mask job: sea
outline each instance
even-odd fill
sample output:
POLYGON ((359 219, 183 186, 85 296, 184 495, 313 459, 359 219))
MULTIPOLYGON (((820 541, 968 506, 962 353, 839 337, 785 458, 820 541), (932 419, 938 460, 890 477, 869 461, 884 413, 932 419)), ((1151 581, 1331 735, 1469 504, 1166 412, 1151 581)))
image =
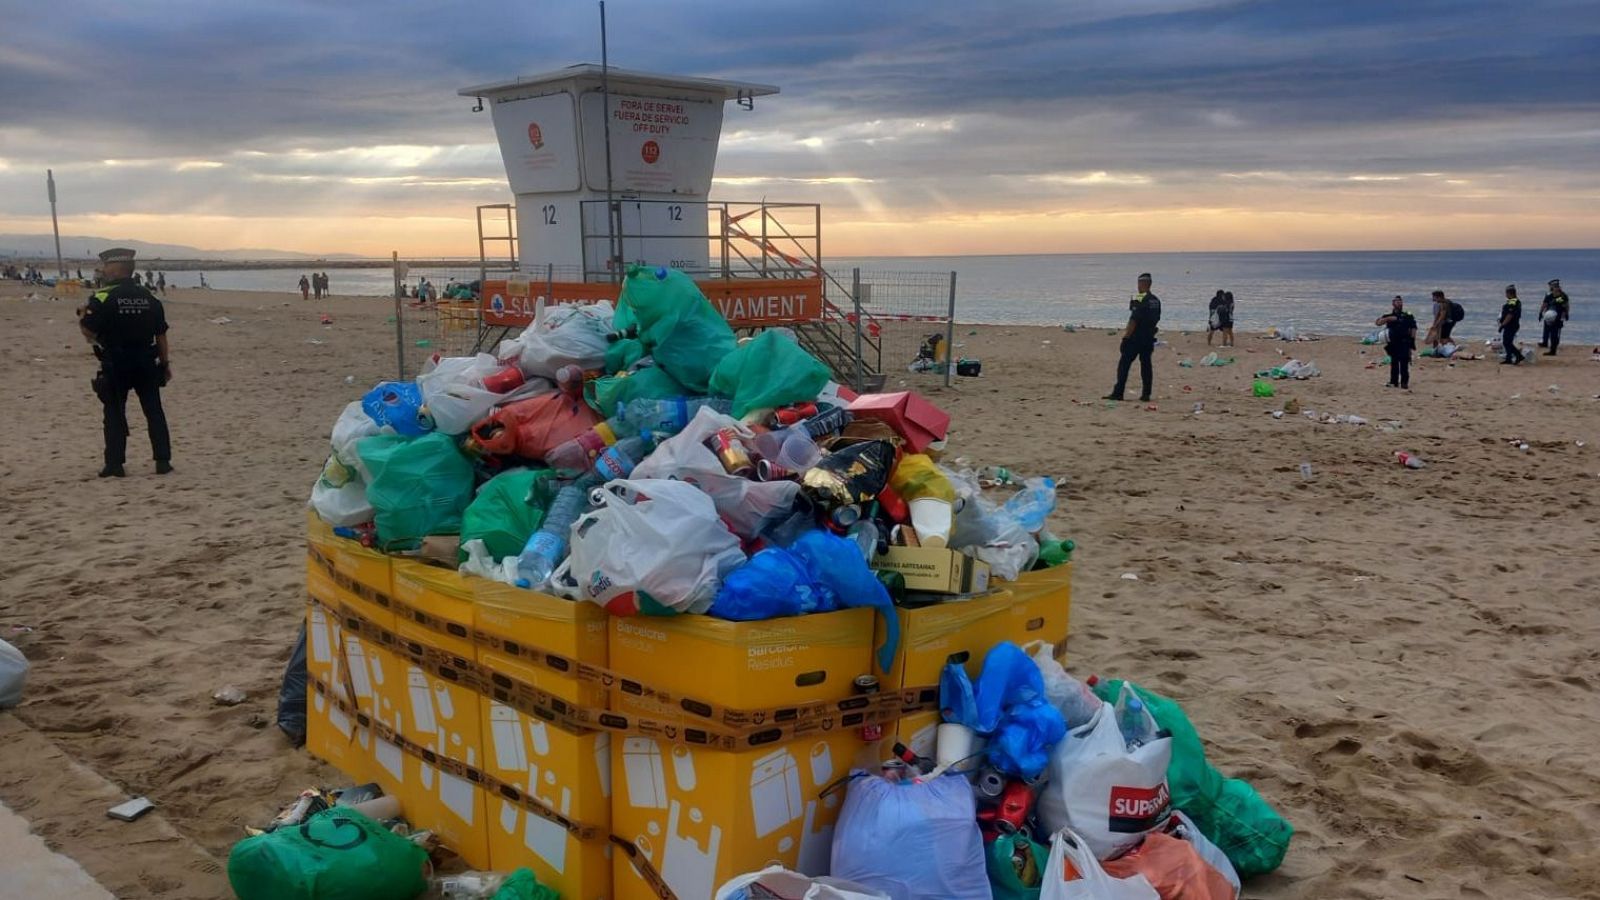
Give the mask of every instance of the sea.
MULTIPOLYGON (((963 323, 1114 327, 1123 324, 1138 273, 1150 272, 1162 304, 1164 330, 1204 330, 1208 319, 1208 302, 1218 288, 1235 293, 1237 332, 1252 333, 1292 327, 1302 334, 1364 335, 1398 293, 1425 326, 1432 314, 1430 295, 1436 288, 1464 306, 1467 315, 1456 334, 1479 340, 1494 334, 1506 284, 1516 284, 1525 307, 1523 336, 1536 331, 1535 318, 1549 278, 1560 278, 1573 304, 1564 340, 1600 344, 1600 249, 1549 250, 1378 251, 1061 254, 923 257, 861 257, 829 259, 826 268, 844 285, 858 267, 865 283, 877 285, 873 307, 892 305, 902 296, 911 315, 944 310, 948 303, 948 272, 956 272, 956 319, 963 323)), ((239 269, 204 273, 211 288, 296 293, 300 271, 289 269, 239 269)), ((336 294, 386 296, 393 291, 390 269, 328 269, 336 294)), ((459 268, 411 269, 409 283, 424 275, 435 285, 476 278, 476 262, 464 261, 459 268)), ((168 272, 168 283, 186 287, 197 286, 199 272, 168 272)))

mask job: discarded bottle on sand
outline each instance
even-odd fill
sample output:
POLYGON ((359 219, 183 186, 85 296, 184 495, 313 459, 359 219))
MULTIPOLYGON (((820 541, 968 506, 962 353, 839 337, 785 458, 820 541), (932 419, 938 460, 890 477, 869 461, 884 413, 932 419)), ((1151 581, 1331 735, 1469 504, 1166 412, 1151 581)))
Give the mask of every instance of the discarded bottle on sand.
POLYGON ((1408 468, 1415 469, 1425 468, 1426 462, 1414 453, 1408 451, 1397 451, 1395 455, 1398 462, 1408 468))
POLYGON ((589 490, 602 483, 601 476, 590 473, 560 489, 551 505, 539 530, 529 538, 517 560, 518 586, 529 589, 536 589, 546 584, 554 570, 566 556, 569 544, 571 527, 587 508, 589 490))

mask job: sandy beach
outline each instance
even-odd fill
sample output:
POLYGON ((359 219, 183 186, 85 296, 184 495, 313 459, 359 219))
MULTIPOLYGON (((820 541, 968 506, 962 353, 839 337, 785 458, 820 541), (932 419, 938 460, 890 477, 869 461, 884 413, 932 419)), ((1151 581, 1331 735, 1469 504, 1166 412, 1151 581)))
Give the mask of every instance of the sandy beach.
MULTIPOLYGON (((1243 307, 1236 364, 1217 368, 1179 368, 1207 353, 1204 335, 1164 334, 1154 402, 1107 405, 1118 341, 1103 330, 958 326, 956 353, 984 360, 983 376, 927 391, 954 418, 948 456, 1066 478, 1069 490, 1052 528, 1078 542, 1069 668, 1137 679, 1182 701, 1224 771, 1250 780, 1298 829, 1284 868, 1245 886, 1244 898, 1600 898, 1600 776, 1593 767, 1600 736, 1600 366, 1581 345, 1522 369, 1480 361, 1418 361, 1410 394, 1384 388, 1387 372, 1364 368, 1384 354, 1349 337, 1290 344, 1253 336, 1243 307), (1251 372, 1279 363, 1283 353, 1315 362, 1324 374, 1306 382, 1277 382, 1275 399, 1251 397, 1251 372), (1364 427, 1269 415, 1291 397, 1304 409, 1365 417, 1364 427), (1395 451, 1413 450, 1429 463, 1419 471, 1397 465, 1395 451)), ((177 290, 168 301, 175 379, 165 393, 177 473, 154 477, 135 402, 127 479, 100 479, 100 410, 88 387, 95 363, 75 327, 72 301, 11 283, 0 287, 6 427, 0 441, 0 633, 34 663, 24 706, 0 715, 0 800, 120 898, 230 897, 222 867, 231 844, 305 786, 343 782, 272 728, 278 681, 304 606, 304 505, 338 410, 394 368, 388 304, 365 297, 306 304, 290 294, 177 290), (132 825, 106 819, 104 809, 132 795, 147 795, 159 809, 132 825), (210 695, 229 683, 249 693, 241 706, 217 706, 210 695)), ((1387 306, 1379 297, 1356 333, 1387 306)))

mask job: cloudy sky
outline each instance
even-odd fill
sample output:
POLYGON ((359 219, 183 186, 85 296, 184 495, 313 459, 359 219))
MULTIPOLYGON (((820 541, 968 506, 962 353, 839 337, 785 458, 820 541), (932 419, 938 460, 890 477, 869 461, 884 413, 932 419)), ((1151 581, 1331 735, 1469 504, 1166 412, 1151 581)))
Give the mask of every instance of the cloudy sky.
MULTIPOLYGON (((608 5, 613 65, 766 82, 783 89, 748 112, 729 107, 713 196, 824 202, 828 249, 835 255, 1189 250, 1600 246, 1600 4, 1590 0, 1301 0, 1061 0, 1057 2, 770 2, 755 4, 613 0, 608 5)), ((107 2, 0 0, 0 232, 49 232, 43 170, 53 166, 61 189, 62 232, 195 244, 204 248, 263 247, 332 252, 476 255, 473 205, 510 200, 489 117, 455 95, 457 88, 599 59, 596 5, 590 2, 107 2)))

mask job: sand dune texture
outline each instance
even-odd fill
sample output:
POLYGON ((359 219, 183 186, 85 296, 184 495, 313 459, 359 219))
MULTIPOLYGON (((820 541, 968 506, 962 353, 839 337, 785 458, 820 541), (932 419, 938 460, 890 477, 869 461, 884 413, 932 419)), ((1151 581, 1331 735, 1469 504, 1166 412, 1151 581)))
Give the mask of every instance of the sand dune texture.
MULTIPOLYGON (((955 417, 950 454, 1068 479, 1054 527, 1079 543, 1069 667, 1142 681, 1183 701, 1225 771, 1251 780, 1299 830, 1283 870, 1245 886, 1245 898, 1600 898, 1600 716, 1600 368, 1582 347, 1516 371, 1490 361, 1417 364, 1412 394, 1390 391, 1351 338, 1292 345, 1242 337, 1232 367, 1179 369, 1206 352, 1203 337, 1171 335, 1175 348, 1159 350, 1156 407, 1105 404, 1117 342, 1103 331, 963 326, 956 352, 984 359, 984 377, 928 393, 955 417), (1249 371, 1278 362, 1280 349, 1319 364, 1322 378, 1279 385, 1274 400, 1251 398, 1249 371), (1398 432, 1269 416, 1290 397, 1308 409, 1402 422, 1398 432), (1395 464, 1395 450, 1416 450, 1430 465, 1414 472, 1395 464)), ((228 897, 221 864, 244 824, 262 821, 302 787, 340 777, 286 745, 271 724, 278 680, 303 604, 303 505, 339 408, 393 368, 385 304, 353 299, 310 305, 284 295, 189 291, 168 302, 177 378, 166 394, 178 473, 153 477, 137 411, 126 480, 99 480, 100 412, 87 387, 94 364, 75 329, 71 302, 26 301, 27 289, 0 287, 6 425, 0 444, 0 632, 35 664, 25 705, 0 716, 0 799, 120 897, 228 897), (148 794, 160 811, 130 825, 104 819, 103 809, 132 794, 148 794), (250 694, 239 707, 214 705, 211 692, 231 682, 250 694)))

